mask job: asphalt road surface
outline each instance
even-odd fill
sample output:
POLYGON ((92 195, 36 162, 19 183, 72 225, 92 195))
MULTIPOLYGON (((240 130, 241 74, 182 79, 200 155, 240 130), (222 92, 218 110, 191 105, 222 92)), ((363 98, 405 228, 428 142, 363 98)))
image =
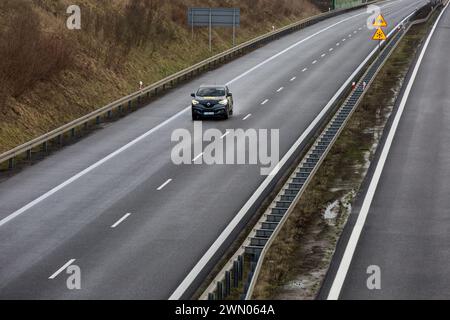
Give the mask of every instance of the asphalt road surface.
POLYGON ((410 80, 411 90, 406 89, 402 99, 405 104, 400 104, 384 146, 360 211, 352 214, 360 217, 367 213, 365 223, 359 218, 352 232, 360 228, 361 232, 359 240, 342 242, 339 249, 348 253, 354 250, 353 255, 335 256, 335 267, 330 269, 324 289, 323 297, 335 298, 346 299, 450 299, 450 163, 450 74, 449 53, 450 47, 450 11, 447 7, 438 23, 421 60, 419 55, 416 74, 412 73, 410 80), (367 270, 371 266, 376 266, 380 287, 374 289, 375 280, 372 276, 375 269, 367 270), (349 268, 342 267, 349 262, 349 268), (369 283, 370 291, 366 283, 369 278, 369 283), (332 282, 334 286, 329 290, 332 282))
MULTIPOLYGON (((193 130, 190 112, 186 107, 190 102, 190 94, 201 84, 228 83, 235 98, 235 114, 229 121, 203 121, 203 129, 216 128, 225 134, 228 128, 280 129, 280 158, 284 155, 377 44, 369 39, 374 31, 366 28, 367 12, 363 9, 331 18, 280 39, 177 88, 149 105, 33 165, 0 184, 0 299, 168 299, 190 273, 230 222, 243 207, 267 177, 260 175, 260 165, 174 165, 171 160, 171 134, 177 129, 193 130), (81 290, 69 290, 66 286, 67 275, 65 267, 69 264, 78 266, 81 271, 81 290)), ((387 31, 426 1, 404 0, 379 3, 389 25, 387 31)), ((207 265, 183 294, 187 297, 212 265, 207 265)), ((216 260, 222 252, 221 247, 211 259, 216 260)), ((444 177, 445 171, 439 171, 439 176, 444 177)))

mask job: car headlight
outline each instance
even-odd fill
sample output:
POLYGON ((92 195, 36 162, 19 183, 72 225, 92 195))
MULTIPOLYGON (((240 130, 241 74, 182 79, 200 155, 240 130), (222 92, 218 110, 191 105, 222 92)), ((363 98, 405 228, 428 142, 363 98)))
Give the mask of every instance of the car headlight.
POLYGON ((220 101, 219 100, 219 104, 223 105, 227 105, 228 103, 228 99, 225 99, 220 101))
POLYGON ((192 100, 192 104, 194 105, 198 105, 199 103, 200 102, 196 100, 192 100))

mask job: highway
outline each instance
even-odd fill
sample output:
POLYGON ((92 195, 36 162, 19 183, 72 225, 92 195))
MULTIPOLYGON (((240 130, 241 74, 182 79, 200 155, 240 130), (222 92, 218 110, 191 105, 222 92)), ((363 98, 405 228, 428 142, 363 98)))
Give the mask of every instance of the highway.
MULTIPOLYGON (((311 130, 321 112, 338 91, 349 85, 349 78, 377 44, 369 39, 374 31, 366 28, 367 12, 362 9, 331 18, 275 41, 175 89, 147 106, 69 146, 0 183, 0 299, 150 299, 187 298, 221 255, 242 225, 227 234, 227 226, 238 214, 249 218, 252 202, 268 177, 262 176, 258 165, 174 165, 171 160, 171 134, 177 129, 193 130, 190 110, 185 108, 190 102, 190 95, 200 84, 227 83, 235 98, 235 114, 229 121, 203 121, 203 129, 216 128, 225 134, 227 129, 240 128, 280 129, 280 158, 306 132, 311 130), (69 290, 66 285, 68 264, 77 265, 81 271, 81 290, 69 290)), ((426 1, 402 0, 379 3, 390 29, 426 1)))
POLYGON ((450 76, 449 52, 450 48, 450 10, 446 8, 424 46, 406 86, 393 121, 389 129, 376 164, 360 202, 349 221, 353 225, 344 236, 345 241, 341 241, 321 293, 322 298, 338 299, 450 299, 450 275, 448 270, 450 263, 450 158, 450 94, 449 90, 450 76), (367 274, 368 266, 376 266, 379 270, 379 287, 368 289, 367 280, 373 273, 367 274))

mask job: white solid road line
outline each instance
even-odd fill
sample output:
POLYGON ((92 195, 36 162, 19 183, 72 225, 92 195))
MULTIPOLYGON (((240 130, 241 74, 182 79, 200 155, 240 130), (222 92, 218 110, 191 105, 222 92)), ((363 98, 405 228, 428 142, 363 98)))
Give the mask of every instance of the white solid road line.
POLYGON ((59 269, 53 274, 47 279, 53 279, 55 278, 63 271, 75 261, 77 259, 71 259, 59 269))
POLYGON ((301 71, 304 72, 308 70, 308 68, 305 68, 301 71))
MULTIPOLYGON (((168 179, 167 181, 163 183, 160 187, 157 188, 157 191, 160 191, 169 184, 172 180, 173 179, 168 179)), ((200 157, 203 153, 199 155, 200 157)), ((193 161, 195 161, 194 159, 193 161)))
POLYGON ((352 260, 358 241, 366 220, 381 175, 387 158, 397 129, 406 104, 413 85, 427 48, 433 35, 437 25, 448 6, 448 3, 437 19, 429 35, 421 52, 405 91, 389 132, 384 146, 371 181, 366 194, 359 214, 356 222, 354 226, 343 256, 329 293, 327 299, 330 300, 337 300, 340 294, 352 260))
POLYGON ((111 226, 111 228, 116 228, 117 226, 131 215, 131 213, 126 213, 126 214, 111 226))
POLYGON ((251 115, 252 114, 249 114, 245 116, 242 120, 244 120, 244 121, 248 119, 251 115))
MULTIPOLYGON (((169 298, 169 300, 175 300, 180 299, 217 251, 223 244, 246 214, 285 164, 291 157, 320 121, 328 112, 331 107, 339 97, 343 91, 347 89, 352 80, 360 71, 363 67, 378 51, 378 47, 375 47, 368 55, 343 84, 327 104, 314 119, 287 152, 271 172, 252 195, 214 242, 179 285, 169 298)), ((401 21, 398 25, 402 23, 412 15, 412 14, 401 21)), ((395 30, 395 27, 387 36, 389 37, 395 30)))
POLYGON ((290 79, 291 82, 297 79, 296 78, 295 76, 290 79))
POLYGON ((277 93, 281 92, 284 88, 285 87, 280 87, 277 91, 277 93))
POLYGON ((4 225, 10 221, 28 210, 46 199, 52 195, 95 169, 116 156, 139 142, 144 139, 151 134, 167 124, 176 118, 177 118, 190 109, 190 105, 189 107, 171 117, 153 128, 107 156, 60 184, 39 197, 17 210, 11 214, 0 220, 0 227, 4 225))
MULTIPOLYGON (((82 171, 63 182, 27 204, 4 218, 0 222, 0 227, 4 225, 10 221, 28 210, 49 197, 95 169, 116 156, 130 148, 150 135, 190 110, 191 106, 190 105, 180 111, 135 139, 88 167, 82 171)), ((244 77, 250 73, 294 48, 303 43, 315 37, 320 34, 333 28, 338 25, 350 20, 356 17, 367 14, 365 11, 359 13, 343 19, 320 30, 306 37, 258 64, 226 83, 226 85, 229 85, 244 77)))
POLYGON ((261 104, 261 105, 265 105, 269 100, 270 99, 265 99, 261 104))

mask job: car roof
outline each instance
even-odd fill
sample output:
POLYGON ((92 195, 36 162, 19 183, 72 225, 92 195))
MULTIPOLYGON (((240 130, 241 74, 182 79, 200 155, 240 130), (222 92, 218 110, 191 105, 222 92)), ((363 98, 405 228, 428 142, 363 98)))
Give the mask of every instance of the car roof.
POLYGON ((198 88, 224 88, 227 86, 223 85, 202 85, 198 88))

